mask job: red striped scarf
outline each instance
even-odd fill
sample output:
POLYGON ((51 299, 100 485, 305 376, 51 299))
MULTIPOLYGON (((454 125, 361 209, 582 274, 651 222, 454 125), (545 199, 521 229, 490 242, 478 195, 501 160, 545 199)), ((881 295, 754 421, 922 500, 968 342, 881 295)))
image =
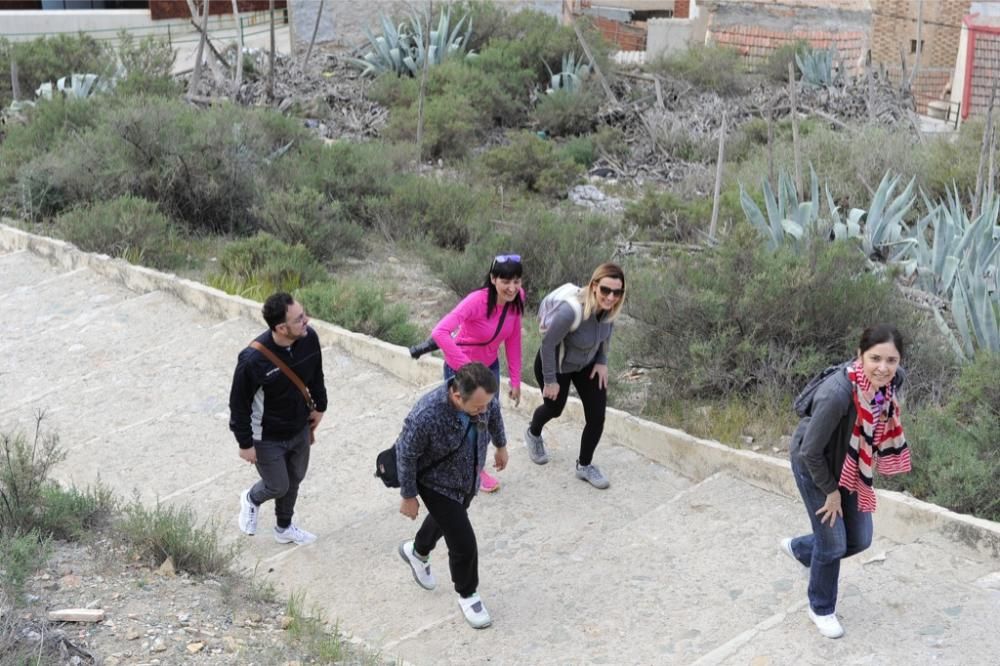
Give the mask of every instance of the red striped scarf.
POLYGON ((856 362, 846 371, 853 388, 853 399, 857 415, 839 482, 839 486, 851 492, 857 492, 859 511, 874 512, 877 503, 873 485, 873 472, 888 475, 910 472, 911 467, 910 454, 899 417, 900 407, 891 383, 885 387, 880 397, 864 373, 860 362, 856 362))

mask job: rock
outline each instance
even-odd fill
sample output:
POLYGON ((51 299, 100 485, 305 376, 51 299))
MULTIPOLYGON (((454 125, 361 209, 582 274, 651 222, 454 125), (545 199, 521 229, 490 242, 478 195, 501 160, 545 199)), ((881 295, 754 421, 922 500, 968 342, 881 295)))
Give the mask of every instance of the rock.
POLYGON ((171 577, 176 576, 176 572, 172 558, 167 557, 157 570, 156 574, 163 576, 171 577))
POLYGON ((190 620, 190 613, 185 612, 177 613, 177 618, 179 623, 183 625, 189 624, 190 620))
POLYGON ((126 634, 126 640, 136 640, 141 637, 141 633, 134 627, 130 627, 126 634))
POLYGON ((59 579, 59 587, 69 590, 80 586, 80 577, 74 574, 67 574, 59 579))
POLYGON ((863 561, 862 564, 866 565, 873 563, 883 563, 886 559, 886 551, 881 551, 874 554, 863 561))
POLYGON ((569 198, 574 204, 597 210, 608 212, 621 212, 624 208, 620 199, 607 196, 603 192, 593 185, 579 185, 572 188, 569 193, 569 198))
POLYGON ((741 436, 740 439, 743 445, 748 446, 754 443, 754 438, 751 436, 741 436))
POLYGON ((105 666, 118 666, 122 663, 119 658, 114 656, 108 656, 104 661, 105 666))
POLYGON ((771 662, 768 656, 759 655, 752 658, 750 662, 750 666, 769 666, 771 662))
POLYGON ((165 642, 162 637, 157 637, 154 641, 150 648, 150 651, 155 652, 162 652, 166 651, 167 647, 165 642))
POLYGON ((195 654, 203 650, 205 646, 205 642, 191 642, 186 646, 187 652, 191 654, 195 654))
POLYGON ((234 637, 230 636, 224 636, 222 639, 223 645, 227 653, 228 652, 233 653, 238 651, 240 647, 239 642, 234 637))
POLYGON ((279 618, 279 625, 282 630, 287 630, 294 620, 291 616, 284 615, 279 618))

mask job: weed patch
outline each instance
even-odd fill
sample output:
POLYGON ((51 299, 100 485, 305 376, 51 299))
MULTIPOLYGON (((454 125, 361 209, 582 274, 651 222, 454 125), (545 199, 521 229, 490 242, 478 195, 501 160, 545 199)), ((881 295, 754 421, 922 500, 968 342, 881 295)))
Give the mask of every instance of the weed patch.
POLYGON ((296 296, 310 315, 322 320, 402 346, 409 346, 419 341, 420 334, 417 328, 409 322, 409 313, 403 304, 389 304, 382 290, 377 286, 370 283, 356 280, 338 280, 313 284, 297 291, 296 296))

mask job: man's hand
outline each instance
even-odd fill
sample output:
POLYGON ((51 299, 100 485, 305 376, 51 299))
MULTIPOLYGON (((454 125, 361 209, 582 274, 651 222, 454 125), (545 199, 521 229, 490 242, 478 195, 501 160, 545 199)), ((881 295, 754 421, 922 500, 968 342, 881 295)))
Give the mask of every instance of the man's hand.
POLYGON ((419 500, 415 497, 410 498, 403 498, 401 501, 399 512, 412 520, 416 520, 419 509, 419 500))
POLYGON ((596 375, 598 378, 598 387, 601 389, 606 389, 607 385, 607 379, 608 369, 606 364, 595 364, 589 378, 593 379, 596 375))
POLYGON ((559 394, 559 383, 546 383, 543 387, 542 393, 543 397, 552 400, 556 400, 559 394))
POLYGON ((495 448, 494 465, 496 470, 501 471, 506 468, 508 462, 509 456, 506 446, 495 448))
POLYGON ((239 448, 239 457, 247 462, 254 465, 257 461, 256 448, 252 446, 248 448, 239 448))
POLYGON ((309 426, 311 431, 310 445, 315 444, 315 433, 325 413, 313 410, 308 417, 309 426))
POLYGON ((820 517, 820 522, 825 523, 829 520, 829 526, 833 527, 838 516, 843 517, 840 493, 838 489, 827 495, 826 501, 822 507, 814 513, 820 517))
POLYGON ((520 388, 518 387, 516 388, 512 386, 509 392, 509 397, 516 407, 519 405, 521 394, 520 388))

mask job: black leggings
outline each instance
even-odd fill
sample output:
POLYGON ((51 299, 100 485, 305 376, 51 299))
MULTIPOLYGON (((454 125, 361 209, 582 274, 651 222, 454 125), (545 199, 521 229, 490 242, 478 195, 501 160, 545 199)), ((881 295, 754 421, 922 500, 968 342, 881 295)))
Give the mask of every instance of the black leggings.
MULTIPOLYGON (((591 378, 595 363, 593 362, 577 372, 556 374, 560 392, 555 400, 545 398, 542 404, 535 410, 529 428, 533 435, 540 436, 543 428, 547 422, 560 416, 567 402, 570 384, 573 384, 582 403, 585 417, 585 425, 582 435, 578 463, 582 465, 590 465, 603 431, 607 402, 607 388, 599 388, 599 378, 595 376, 591 378)), ((540 388, 544 386, 540 350, 534 361, 534 374, 540 388)))

